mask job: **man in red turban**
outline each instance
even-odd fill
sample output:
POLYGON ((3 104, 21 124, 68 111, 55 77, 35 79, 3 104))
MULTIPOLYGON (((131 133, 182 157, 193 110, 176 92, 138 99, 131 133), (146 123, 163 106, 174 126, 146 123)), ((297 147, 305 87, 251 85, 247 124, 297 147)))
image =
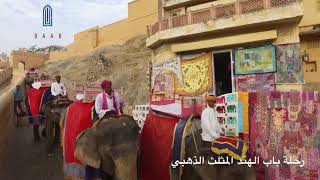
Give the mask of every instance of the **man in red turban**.
POLYGON ((98 115, 98 116, 100 119, 105 117, 117 115, 120 115, 122 111, 121 110, 120 102, 121 100, 120 95, 114 91, 113 92, 112 86, 112 82, 107 80, 106 80, 101 83, 101 87, 103 91, 96 97, 95 106, 95 110, 98 115))

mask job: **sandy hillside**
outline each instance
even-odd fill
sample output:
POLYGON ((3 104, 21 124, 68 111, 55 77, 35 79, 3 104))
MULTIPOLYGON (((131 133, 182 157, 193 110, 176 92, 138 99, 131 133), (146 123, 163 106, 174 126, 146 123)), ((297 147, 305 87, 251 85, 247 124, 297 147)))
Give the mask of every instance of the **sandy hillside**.
POLYGON ((128 105, 146 104, 148 100, 147 67, 148 63, 151 59, 151 52, 145 45, 146 36, 138 36, 127 41, 124 45, 118 46, 108 46, 101 48, 86 56, 81 56, 60 61, 54 62, 49 62, 41 69, 47 72, 52 76, 60 74, 67 87, 69 95, 72 87, 72 82, 100 82, 104 79, 112 80, 114 88, 124 87, 125 93, 125 100, 128 105))

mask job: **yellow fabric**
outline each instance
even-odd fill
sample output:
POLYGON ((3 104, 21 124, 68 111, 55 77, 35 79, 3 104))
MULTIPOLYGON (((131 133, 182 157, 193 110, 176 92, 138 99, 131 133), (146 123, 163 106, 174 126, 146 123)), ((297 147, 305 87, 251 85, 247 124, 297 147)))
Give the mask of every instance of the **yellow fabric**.
POLYGON ((194 96, 201 95, 206 92, 212 88, 212 81, 213 77, 212 70, 212 55, 213 54, 209 53, 205 55, 191 60, 185 60, 181 62, 182 75, 183 81, 183 85, 182 87, 176 78, 175 80, 175 92, 180 95, 190 96, 194 96))
POLYGON ((243 129, 243 133, 245 134, 249 134, 249 93, 247 92, 239 92, 238 95, 238 100, 242 102, 243 104, 243 125, 244 125, 243 129))

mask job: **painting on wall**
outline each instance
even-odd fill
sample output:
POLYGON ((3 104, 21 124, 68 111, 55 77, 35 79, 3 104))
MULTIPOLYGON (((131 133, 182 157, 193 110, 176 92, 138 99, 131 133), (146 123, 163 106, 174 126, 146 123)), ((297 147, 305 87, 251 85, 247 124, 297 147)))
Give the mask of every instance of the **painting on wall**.
POLYGON ((267 46, 265 46, 261 47, 244 49, 239 49, 234 51, 235 67, 235 74, 238 75, 256 74, 272 72, 276 72, 276 58, 275 47, 271 45, 267 46))
POLYGON ((239 92, 258 92, 271 91, 275 91, 276 89, 275 81, 275 77, 274 73, 268 73, 264 74, 258 74, 246 75, 242 75, 236 76, 236 91, 239 92))
POLYGON ((183 82, 183 86, 182 84, 181 86, 176 78, 175 85, 175 92, 180 95, 189 96, 197 96, 207 92, 211 89, 212 89, 213 84, 212 69, 212 55, 213 54, 209 53, 207 54, 194 59, 181 61, 182 76, 183 82))
POLYGON ((304 83, 304 78, 303 74, 302 61, 300 54, 300 45, 298 44, 288 44, 286 45, 279 45, 277 48, 277 66, 276 83, 279 84, 287 83, 298 84, 304 83))
POLYGON ((155 78, 155 79, 153 91, 153 94, 173 94, 174 92, 174 77, 172 73, 164 73, 159 75, 155 78))

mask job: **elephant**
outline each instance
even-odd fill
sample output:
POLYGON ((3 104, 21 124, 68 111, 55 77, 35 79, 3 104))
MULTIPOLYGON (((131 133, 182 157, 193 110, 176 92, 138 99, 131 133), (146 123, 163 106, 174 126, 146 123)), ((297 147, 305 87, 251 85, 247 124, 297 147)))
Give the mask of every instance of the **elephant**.
POLYGON ((46 151, 48 154, 52 154, 54 144, 59 142, 60 132, 60 122, 63 121, 66 116, 67 109, 69 105, 70 105, 74 102, 68 99, 54 99, 44 104, 41 109, 41 113, 45 115, 46 119, 45 133, 46 135, 46 151))
POLYGON ((104 118, 96 122, 92 128, 88 129, 78 138, 75 150, 75 157, 84 164, 88 165, 94 168, 100 168, 102 171, 103 179, 108 179, 105 177, 112 177, 113 180, 137 180, 138 152, 139 154, 139 127, 132 117, 125 115, 117 117, 112 117, 104 118))
MULTIPOLYGON (((239 180, 237 179, 246 180, 255 180, 255 168, 249 168, 248 166, 238 165, 235 162, 234 165, 218 165, 210 166, 207 164, 196 166, 198 165, 190 166, 184 166, 183 171, 182 180, 211 180, 215 179, 224 180, 239 180)), ((194 159, 194 157, 204 156, 207 161, 211 156, 215 156, 212 153, 210 148, 202 141, 201 135, 201 131, 200 120, 196 119, 193 119, 192 126, 193 135, 190 135, 190 142, 186 144, 186 159, 190 158, 194 159)))

